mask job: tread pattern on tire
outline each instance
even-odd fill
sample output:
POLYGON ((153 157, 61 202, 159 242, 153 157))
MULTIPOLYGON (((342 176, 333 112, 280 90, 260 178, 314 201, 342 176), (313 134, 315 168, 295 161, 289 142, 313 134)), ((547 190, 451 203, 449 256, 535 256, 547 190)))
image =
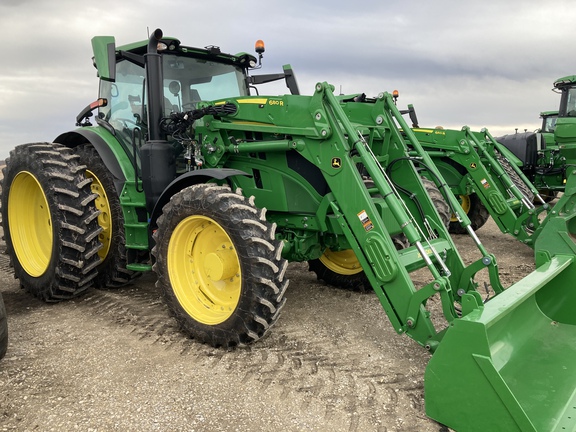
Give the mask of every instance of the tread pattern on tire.
POLYGON ((227 187, 214 184, 197 184, 186 188, 172 196, 171 200, 164 206, 162 215, 158 218, 158 228, 154 234, 155 245, 152 251, 155 261, 153 268, 158 278, 156 285, 160 288, 170 311, 177 321, 181 329, 198 341, 217 347, 231 347, 248 344, 262 338, 277 320, 285 304, 285 293, 289 283, 285 276, 288 262, 281 257, 282 243, 274 239, 275 224, 267 223, 264 212, 254 206, 253 199, 246 199, 239 190, 235 193, 227 187), (215 325, 205 325, 195 320, 186 313, 179 303, 171 286, 168 270, 167 252, 171 234, 181 220, 191 215, 200 215, 212 218, 224 229, 234 244, 242 271, 242 284, 240 300, 232 316, 222 323, 215 325))
POLYGON ((6 243, 6 252, 10 257, 15 276, 20 280, 21 286, 36 296, 46 301, 59 301, 77 296, 90 287, 97 275, 97 267, 100 262, 97 251, 102 247, 97 238, 102 229, 97 222, 98 212, 93 205, 96 195, 91 193, 90 186, 91 180, 84 177, 85 167, 79 163, 79 157, 70 149, 62 145, 53 143, 37 143, 17 146, 10 154, 3 171, 4 177, 2 181, 2 222, 6 243), (31 277, 18 261, 10 236, 10 222, 8 218, 8 198, 12 182, 17 174, 25 170, 34 176, 41 186, 48 202, 53 228, 52 256, 46 272, 38 277, 31 277))
POLYGON ((98 153, 92 145, 87 143, 79 146, 75 148, 75 153, 80 156, 80 161, 91 172, 96 176, 103 187, 108 198, 112 228, 112 236, 110 249, 107 255, 98 267, 98 274, 95 279, 94 284, 96 288, 116 288, 124 286, 129 283, 134 279, 141 275, 141 272, 136 272, 126 269, 127 264, 125 242, 124 219, 119 198, 115 189, 113 177, 100 157, 98 153))

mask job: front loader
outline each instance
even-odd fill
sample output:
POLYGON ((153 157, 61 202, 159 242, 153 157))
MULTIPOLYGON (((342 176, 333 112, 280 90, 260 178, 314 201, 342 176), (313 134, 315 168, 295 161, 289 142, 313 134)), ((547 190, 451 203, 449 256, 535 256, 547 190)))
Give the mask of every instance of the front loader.
MULTIPOLYGON (((467 215, 474 230, 481 228, 491 216, 501 231, 509 234, 528 246, 534 247, 545 226, 556 218, 556 214, 547 203, 547 196, 542 197, 537 187, 532 184, 522 168, 522 161, 509 149, 492 136, 486 129, 476 132, 465 126, 460 130, 445 129, 441 127, 425 128, 419 126, 413 106, 409 104, 408 109, 399 111, 403 114, 408 114, 412 123, 411 131, 433 162, 454 195, 458 197, 462 209, 467 215)), ((457 212, 453 211, 448 227, 452 234, 466 234, 467 230, 459 219, 457 212)), ((430 178, 435 175, 427 166, 419 161, 419 152, 411 148, 408 141, 409 153, 414 160, 423 176, 430 178)), ((350 100, 350 97, 343 96, 341 100, 350 100)))
MULTIPOLYGON (((550 213, 550 207, 537 189, 524 174, 519 167, 520 162, 505 146, 501 144, 485 129, 475 133, 465 126, 460 130, 453 130, 438 128, 412 128, 413 132, 434 163, 453 192, 459 199, 461 206, 470 219, 474 230, 482 227, 490 215, 501 231, 511 235, 523 243, 533 247, 548 219, 556 217, 550 213)), ((465 230, 454 212, 448 229, 455 234, 465 234, 465 230)))
POLYGON ((288 261, 322 260, 336 270, 346 269, 351 250, 397 332, 406 334, 432 353, 425 379, 426 413, 431 417, 459 431, 549 431, 574 430, 576 326, 572 312, 576 299, 570 285, 576 275, 575 254, 562 245, 574 232, 574 187, 567 189, 563 210, 553 229, 547 224, 547 244, 536 248, 538 269, 506 290, 499 280, 496 258, 485 249, 447 184, 386 92, 371 100, 342 102, 334 96, 331 84, 319 82, 310 96, 299 95, 290 67, 273 77, 248 75, 256 59, 247 54, 225 55, 213 46, 203 50, 187 47, 155 30, 150 40, 117 48, 112 37, 93 38, 95 62, 101 78, 100 99, 78 116, 79 129, 60 135, 54 143, 17 146, 12 152, 5 169, 2 193, 2 216, 8 252, 22 286, 48 301, 75 296, 91 285, 109 285, 116 279, 133 280, 134 274, 151 269, 157 274, 157 285, 183 332, 204 343, 228 347, 254 342, 264 336, 276 322, 284 305, 288 283, 285 273, 288 261), (476 243, 479 258, 468 266, 462 261, 431 195, 432 188, 442 193, 476 243), (285 78, 292 94, 276 96, 251 95, 253 85, 278 77, 285 78), (482 298, 476 278, 479 272, 486 276, 494 294, 490 299, 482 298), (411 151, 432 171, 432 183, 423 180, 411 151), (439 298, 444 325, 438 326, 428 299, 439 298), (429 276, 423 286, 415 286, 410 274, 421 269, 429 276), (96 127, 85 120, 97 107, 96 127), (111 255, 115 264, 105 265, 111 255))

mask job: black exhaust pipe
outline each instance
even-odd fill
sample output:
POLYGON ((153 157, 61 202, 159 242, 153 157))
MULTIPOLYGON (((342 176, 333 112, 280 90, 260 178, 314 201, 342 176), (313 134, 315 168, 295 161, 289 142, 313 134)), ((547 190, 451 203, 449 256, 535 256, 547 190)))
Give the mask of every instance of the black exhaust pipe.
POLYGON ((165 138, 160 128, 160 124, 163 117, 163 106, 164 102, 163 83, 162 55, 158 53, 157 47, 163 35, 162 30, 156 29, 150 38, 145 57, 145 71, 147 87, 147 105, 148 139, 140 151, 143 187, 146 198, 146 207, 149 214, 151 214, 155 204, 167 186, 176 176, 175 156, 172 147, 165 138))

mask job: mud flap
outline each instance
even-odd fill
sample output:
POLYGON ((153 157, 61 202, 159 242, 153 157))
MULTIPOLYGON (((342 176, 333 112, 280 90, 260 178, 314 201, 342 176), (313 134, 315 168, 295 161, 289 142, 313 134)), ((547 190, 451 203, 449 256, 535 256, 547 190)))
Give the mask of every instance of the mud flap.
POLYGON ((429 417, 458 431, 522 431, 547 432, 576 431, 576 312, 576 263, 574 255, 561 255, 555 257, 484 305, 452 323, 430 361, 425 374, 425 392, 426 412, 429 417))

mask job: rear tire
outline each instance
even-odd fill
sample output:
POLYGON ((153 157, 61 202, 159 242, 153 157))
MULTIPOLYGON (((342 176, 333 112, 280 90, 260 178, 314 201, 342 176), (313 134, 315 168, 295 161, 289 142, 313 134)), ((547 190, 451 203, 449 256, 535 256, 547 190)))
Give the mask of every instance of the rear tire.
POLYGON ((124 220, 120 200, 115 188, 113 176, 107 168, 97 152, 91 144, 84 144, 75 148, 75 152, 80 158, 80 162, 86 166, 86 177, 92 179, 91 188, 92 192, 97 195, 95 202, 95 208, 100 211, 97 222, 103 230, 98 237, 103 246, 98 254, 102 261, 97 268, 98 272, 94 285, 98 288, 114 288, 121 287, 129 283, 142 273, 126 270, 127 265, 125 243, 124 220))
POLYGON ((6 251, 14 268, 15 277, 20 279, 21 286, 34 295, 46 301, 57 301, 77 296, 91 286, 97 274, 96 268, 100 262, 97 251, 102 247, 97 238, 101 230, 97 221, 98 214, 93 204, 96 197, 90 190, 90 180, 84 176, 85 167, 80 165, 78 156, 70 149, 58 144, 41 143, 17 146, 10 154, 10 158, 6 162, 2 184, 2 221, 6 243, 6 251))
POLYGON ((253 205, 253 200, 234 193, 227 187, 210 184, 196 184, 176 193, 165 206, 157 222, 158 228, 154 234, 155 246, 152 251, 155 258, 154 269, 158 277, 157 285, 161 290, 168 307, 183 331, 199 341, 216 347, 220 346, 229 347, 251 343, 263 337, 276 321, 285 303, 284 295, 288 282, 284 277, 288 262, 281 257, 281 243, 275 240, 275 226, 266 221, 264 214, 253 205))
POLYGON ((8 329, 6 312, 5 305, 3 301, 2 295, 0 293, 0 360, 4 357, 7 351, 8 343, 8 329))

